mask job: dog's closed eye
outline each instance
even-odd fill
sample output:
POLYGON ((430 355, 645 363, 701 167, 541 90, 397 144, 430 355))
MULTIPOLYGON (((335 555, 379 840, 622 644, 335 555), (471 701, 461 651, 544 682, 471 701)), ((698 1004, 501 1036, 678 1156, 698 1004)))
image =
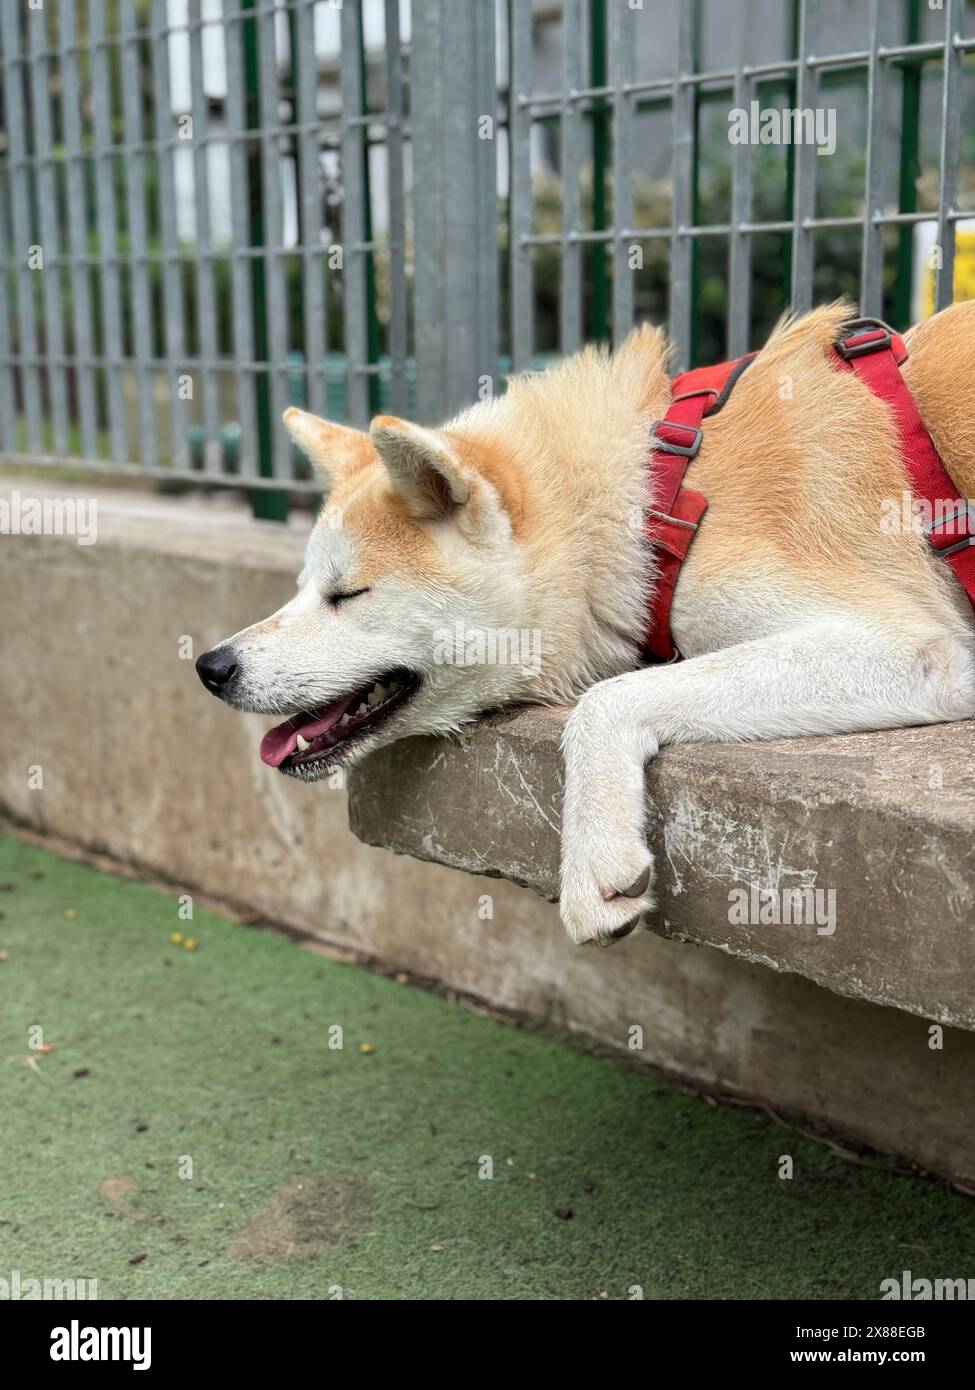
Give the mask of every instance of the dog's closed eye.
POLYGON ((337 607, 343 602, 348 600, 370 592, 369 587, 364 587, 353 591, 343 592, 336 592, 328 595, 326 600, 330 606, 337 607))

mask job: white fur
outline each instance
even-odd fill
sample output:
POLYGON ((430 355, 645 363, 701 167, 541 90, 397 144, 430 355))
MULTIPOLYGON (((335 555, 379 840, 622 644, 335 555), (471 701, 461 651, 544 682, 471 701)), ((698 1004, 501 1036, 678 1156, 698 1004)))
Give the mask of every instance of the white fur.
POLYGON ((626 925, 654 906, 650 891, 635 899, 621 895, 651 863, 645 835, 644 766, 664 745, 690 741, 747 740, 872 730, 975 716, 975 670, 971 645, 952 631, 919 627, 886 631, 859 618, 823 614, 817 619, 702 654, 682 662, 634 672, 603 682, 584 694, 568 722, 564 737, 566 781, 563 820, 561 913, 570 937, 579 943, 609 944, 626 925))
MULTIPOLYGON (((438 433, 382 417, 369 438, 292 410, 285 416, 293 435, 340 484, 311 537, 297 596, 276 614, 230 638, 242 670, 228 702, 247 710, 286 715, 327 703, 397 665, 422 673, 420 693, 348 754, 348 762, 405 735, 452 732, 487 709, 512 701, 578 703, 566 726, 561 912, 573 941, 607 944, 653 907, 652 864, 645 833, 644 765, 669 743, 851 732, 975 716, 975 663, 970 605, 948 570, 911 539, 887 543, 861 522, 847 524, 851 502, 903 484, 885 412, 835 378, 836 411, 861 420, 858 454, 833 453, 829 431, 798 445, 792 483, 764 534, 719 523, 717 501, 680 576, 671 619, 681 663, 637 670, 652 575, 642 536, 648 419, 664 413, 669 397, 662 342, 644 330, 613 357, 590 350, 539 378, 515 381, 505 397, 474 407, 438 433), (369 441, 405 511, 433 548, 437 563, 419 571, 407 562, 375 567, 378 528, 353 524, 380 471, 368 462, 369 441), (434 635, 458 624, 474 630, 531 629, 543 635, 542 666, 438 664, 433 657, 434 635), (526 500, 518 531, 502 500, 505 458, 526 500), (824 555, 820 570, 794 562, 783 542, 801 534, 824 555), (500 491, 462 458, 464 441, 490 455, 500 491), (361 573, 377 573, 368 593, 333 608, 329 594, 356 587, 361 573)), ((823 421, 821 393, 835 391, 833 374, 816 375, 843 311, 834 309, 786 327, 771 341, 765 378, 758 358, 739 387, 740 436, 730 407, 712 428, 715 490, 735 485, 738 448, 770 409, 781 366, 792 352, 806 431, 823 421)), ((775 457, 757 465, 778 485, 775 457)))

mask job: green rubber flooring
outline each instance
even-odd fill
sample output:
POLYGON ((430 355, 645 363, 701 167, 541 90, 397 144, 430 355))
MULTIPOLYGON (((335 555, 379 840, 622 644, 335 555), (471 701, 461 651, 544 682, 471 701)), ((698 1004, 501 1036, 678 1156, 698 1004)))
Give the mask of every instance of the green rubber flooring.
POLYGON ((975 1203, 937 1184, 859 1167, 755 1114, 712 1106, 637 1071, 546 1037, 486 1019, 437 996, 322 957, 291 942, 198 909, 191 923, 178 919, 178 899, 5 838, 0 854, 0 1278, 96 1278, 99 1298, 410 1299, 877 1298, 881 1280, 907 1269, 930 1277, 975 1275, 975 1203), (779 1158, 794 1159, 794 1178, 779 1179, 779 1158), (170 940, 173 932, 196 939, 194 951, 170 940))

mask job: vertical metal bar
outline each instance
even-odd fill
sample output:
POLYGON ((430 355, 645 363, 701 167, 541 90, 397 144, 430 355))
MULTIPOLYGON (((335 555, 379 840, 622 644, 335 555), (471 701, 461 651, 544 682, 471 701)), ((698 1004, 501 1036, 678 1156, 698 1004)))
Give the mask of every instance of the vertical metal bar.
POLYGON ((390 405, 393 413, 406 414, 407 297, 405 263, 406 241, 403 130, 403 91, 399 15, 399 0, 385 0, 386 135, 389 229, 388 234, 389 256, 390 310, 389 348, 391 362, 390 405))
POLYGON ((413 0, 413 36, 412 117, 415 187, 424 191, 415 204, 415 306, 419 413, 423 419, 441 418, 468 403, 483 389, 483 378, 495 383, 498 369, 498 284, 497 229, 495 21, 493 0, 477 0, 461 5, 452 0, 413 0))
POLYGON ((693 240, 685 230, 693 224, 696 120, 696 92, 694 86, 682 80, 693 73, 695 31, 700 16, 696 0, 683 0, 678 6, 674 90, 672 104, 674 128, 673 155, 669 332, 674 345, 674 364, 676 371, 686 370, 690 362, 692 333, 692 307, 693 240))
MULTIPOLYGON (((792 229, 782 236, 782 294, 784 301, 788 304, 791 294, 794 233, 792 229)), ((800 52, 800 0, 787 0, 789 7, 790 52, 792 61, 798 63, 800 52)), ((784 207, 787 211, 785 215, 791 213, 795 198, 795 146, 791 143, 786 146, 786 181, 784 207)), ((786 78, 785 85, 786 92, 785 105, 792 110, 796 104, 796 73, 794 68, 786 78)))
POLYGON ((82 455, 95 460, 99 454, 94 370, 91 365, 94 348, 90 273, 87 264, 89 216, 83 147, 83 113, 74 5, 66 4, 59 9, 59 44, 62 85, 62 120, 66 158, 66 189, 71 266, 73 347, 75 356, 80 359, 75 368, 82 455))
POLYGON ((476 140, 473 159, 475 187, 474 249, 477 270, 476 285, 476 355, 481 364, 477 383, 487 378, 494 389, 498 376, 499 336, 499 308, 497 230, 498 201, 497 150, 496 138, 498 109, 495 0, 487 0, 475 8, 472 36, 474 64, 472 86, 479 127, 485 117, 490 122, 493 138, 476 140))
POLYGON ((303 319, 309 407, 315 414, 324 415, 326 402, 325 377, 327 330, 324 278, 325 252, 321 242, 322 206, 322 180, 320 176, 316 102, 318 79, 314 37, 313 5, 306 0, 299 0, 296 27, 296 42, 293 57, 297 71, 297 119, 302 128, 298 140, 298 164, 300 193, 299 228, 303 276, 303 319))
MULTIPOLYGON (((793 210, 794 232, 792 253, 791 304, 795 312, 806 312, 813 306, 814 234, 806 222, 814 216, 817 169, 817 147, 814 142, 805 141, 794 146, 794 183, 793 210)), ((800 8, 796 106, 800 112, 813 110, 816 106, 817 74, 809 62, 819 35, 819 14, 820 0, 801 0, 800 8)))
POLYGON ((381 332, 377 304, 371 187, 369 112, 367 70, 364 29, 360 29, 359 49, 360 81, 363 100, 362 121, 364 130, 362 199, 364 218, 365 264, 367 319, 367 360, 370 365, 367 377, 370 415, 376 413, 380 407, 380 381, 376 370, 381 350, 381 332))
MULTIPOLYGON (((190 73, 195 223, 195 247, 197 339, 202 366, 203 419, 207 445, 205 452, 206 466, 216 469, 217 445, 220 429, 219 398, 215 370, 217 355, 217 316, 210 222, 209 191, 209 156, 207 107, 204 89, 201 14, 201 0, 190 0, 189 9, 190 35, 190 73)), ((277 120, 276 111, 271 119, 277 120)))
POLYGON ((614 91, 613 139, 613 342, 619 345, 633 326, 634 308, 634 273, 630 265, 630 249, 620 234, 623 229, 632 228, 634 207, 633 180, 635 165, 633 158, 634 101, 626 89, 633 77, 635 40, 634 13, 627 4, 613 4, 611 12, 610 50, 610 73, 614 91))
POLYGON ((7 207, 9 200, 7 189, 9 175, 5 160, 0 165, 0 260, 3 264, 0 270, 0 451, 13 454, 17 452, 15 370, 12 358, 10 306, 7 291, 7 264, 10 248, 7 207))
MULTIPOLYGON (((260 11, 253 9, 249 0, 240 0, 245 80, 245 125, 252 137, 249 143, 246 184, 249 210, 249 237, 251 252, 251 289, 253 309, 254 361, 265 366, 258 373, 255 385, 258 467, 261 476, 275 477, 274 440, 271 417, 271 362, 268 345, 268 298, 266 292, 265 198, 268 183, 266 150, 261 139, 261 115, 266 106, 261 96, 261 51, 266 45, 266 37, 259 29, 260 11)), ((257 488, 252 493, 251 503, 255 518, 285 521, 288 513, 287 493, 257 488)))
POLYGON ((64 322, 62 308, 58 205, 53 152, 50 97, 50 74, 47 53, 47 16, 45 10, 29 10, 28 15, 30 60, 28 85, 31 95, 37 196, 39 215, 40 238, 44 259, 42 287, 43 291, 45 348, 48 359, 47 375, 54 452, 62 456, 68 453, 68 433, 64 322))
MULTIPOLYGON (((727 349, 730 358, 740 357, 750 349, 752 250, 750 234, 741 230, 743 225, 751 221, 753 154, 751 143, 744 141, 732 146, 731 232, 729 243, 727 349)), ((734 108, 748 112, 754 89, 753 84, 744 72, 748 39, 751 32, 749 25, 751 7, 750 0, 736 0, 736 67, 733 100, 734 108)))
MULTIPOLYGON (((902 77, 898 212, 915 212, 917 207, 917 181, 920 171, 919 147, 921 70, 917 61, 903 64, 902 77)), ((904 329, 910 322, 914 269, 914 225, 903 225, 897 228, 897 252, 893 316, 891 321, 897 329, 904 329)), ((920 39, 920 0, 907 0, 907 22, 906 43, 915 45, 920 39)))
POLYGON ((153 99, 157 155, 157 174, 159 225, 162 255, 163 322, 170 408, 170 462, 176 462, 187 441, 187 412, 180 381, 186 356, 186 337, 182 269, 176 217, 175 147, 169 143, 176 138, 177 125, 172 105, 169 55, 168 0, 152 0, 152 21, 155 32, 152 49, 153 99))
POLYGON ((242 136, 246 128, 244 105, 245 74, 241 23, 231 20, 226 27, 227 104, 226 115, 230 145, 230 168, 231 186, 236 192, 231 205, 232 260, 233 343, 238 416, 241 429, 241 473, 252 476, 257 473, 258 449, 255 445, 255 430, 258 426, 257 402, 252 363, 256 360, 251 258, 248 254, 250 241, 248 188, 249 184, 247 147, 242 136))
POLYGON ((141 147, 143 130, 140 58, 137 42, 138 20, 135 6, 122 5, 120 12, 122 48, 121 54, 124 133, 126 144, 140 148, 129 150, 126 160, 126 199, 129 242, 134 351, 136 362, 139 434, 139 456, 144 467, 154 469, 158 462, 157 437, 152 373, 146 364, 153 355, 146 216, 145 155, 141 147))
MULTIPOLYGON (((593 98, 590 115, 592 148, 592 229, 598 233, 607 229, 607 208, 606 185, 609 160, 608 133, 609 107, 604 97, 593 98)), ((592 244, 589 278, 591 286, 589 333, 593 340, 604 341, 609 337, 609 287, 606 243, 599 241, 592 244)), ((589 0, 590 22, 589 85, 594 88, 604 88, 607 84, 607 47, 606 0, 589 0)))
POLYGON ((282 253, 283 241, 283 192, 281 179, 280 136, 267 133, 280 124, 278 70, 276 40, 276 16, 272 8, 262 10, 259 17, 259 82, 261 125, 262 194, 264 211, 265 277, 269 352, 268 369, 272 423, 272 455, 274 475, 282 478, 293 476, 292 454, 286 433, 279 425, 288 403, 286 379, 288 343, 287 338, 288 325, 282 253))
POLYGON ((860 306, 862 315, 883 317, 884 227, 876 218, 883 214, 885 187, 885 147, 889 63, 880 60, 878 50, 885 43, 890 7, 879 0, 870 0, 869 35, 867 136, 860 306))
POLYGON ((0 32, 3 42, 3 65, 10 177, 9 191, 12 207, 12 228, 16 269, 18 331, 22 384, 29 452, 43 453, 41 390, 41 371, 37 362, 38 340, 34 293, 34 272, 27 262, 33 244, 30 212, 31 202, 30 174, 27 163, 26 128, 20 31, 20 8, 12 5, 0 5, 0 32))
POLYGON ((953 278, 955 254, 955 225, 950 216, 956 204, 960 147, 960 122, 962 98, 962 52, 954 46, 954 39, 961 36, 963 0, 946 0, 940 148, 940 179, 937 232, 940 262, 935 274, 934 308, 937 312, 953 303, 953 278))
POLYGON ((368 364, 365 227, 365 128, 356 120, 363 112, 362 78, 359 56, 362 40, 360 4, 343 4, 341 19, 341 48, 342 123, 341 148, 343 190, 343 298, 344 343, 347 360, 347 411, 350 422, 360 426, 368 423, 369 409, 368 379, 364 369, 368 364))
POLYGON ((530 96, 532 88, 532 6, 523 0, 509 0, 509 82, 508 105, 509 177, 509 283, 512 368, 516 373, 530 368, 534 349, 534 280, 531 248, 523 241, 531 233, 533 205, 531 166, 531 115, 522 100, 530 96))
POLYGON ((90 0, 89 19, 95 138, 95 167, 103 352, 106 362, 108 423, 113 461, 128 462, 128 443, 122 369, 122 313, 118 259, 117 210, 112 130, 112 87, 105 14, 105 0, 90 0))
POLYGON ((562 354, 568 355, 579 349, 583 336, 583 313, 582 282, 583 248, 576 235, 581 229, 581 184, 582 142, 581 113, 574 94, 582 87, 582 0, 564 0, 562 30, 563 55, 561 117, 561 185, 562 189, 561 238, 560 347, 562 354))

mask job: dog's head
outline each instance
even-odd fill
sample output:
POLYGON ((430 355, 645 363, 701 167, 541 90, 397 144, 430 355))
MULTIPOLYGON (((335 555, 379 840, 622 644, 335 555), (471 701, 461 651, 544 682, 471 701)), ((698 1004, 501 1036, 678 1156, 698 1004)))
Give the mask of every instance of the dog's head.
POLYGON ((507 451, 495 438, 458 429, 430 431, 393 417, 377 417, 368 433, 329 423, 293 408, 283 418, 293 438, 327 477, 329 492, 309 541, 296 596, 276 613, 229 638, 199 658, 196 669, 207 688, 237 710, 289 716, 262 739, 262 760, 290 775, 311 782, 383 745, 412 734, 451 732, 482 711, 516 696, 536 654, 523 646, 505 644, 506 660, 497 661, 477 634, 524 631, 526 604, 518 535, 521 505, 517 478, 507 451))

